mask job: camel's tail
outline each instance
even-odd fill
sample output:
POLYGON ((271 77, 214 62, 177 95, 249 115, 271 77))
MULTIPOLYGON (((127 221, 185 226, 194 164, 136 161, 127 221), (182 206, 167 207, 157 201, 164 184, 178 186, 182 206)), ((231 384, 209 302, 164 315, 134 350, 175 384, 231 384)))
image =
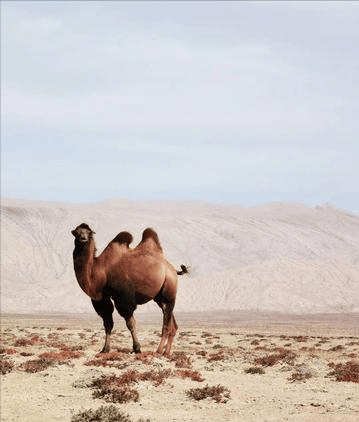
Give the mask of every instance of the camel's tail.
POLYGON ((188 266, 187 268, 185 265, 180 265, 181 271, 177 271, 178 276, 179 275, 188 274, 189 272, 188 266))

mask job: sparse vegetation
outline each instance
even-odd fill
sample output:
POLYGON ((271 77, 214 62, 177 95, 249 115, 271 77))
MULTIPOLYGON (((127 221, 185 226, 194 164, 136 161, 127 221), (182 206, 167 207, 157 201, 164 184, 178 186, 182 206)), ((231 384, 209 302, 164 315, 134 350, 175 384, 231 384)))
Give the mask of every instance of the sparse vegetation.
POLYGON ((0 354, 6 354, 8 355, 15 354, 18 352, 13 348, 6 348, 8 349, 3 348, 1 349, 0 350, 0 354))
POLYGON ((34 373, 43 371, 49 368, 50 367, 55 365, 55 362, 52 360, 43 358, 39 358, 39 359, 30 360, 25 362, 19 366, 19 369, 24 371, 28 373, 34 373))
POLYGON ((98 354, 94 357, 96 358, 86 362, 85 361, 85 365, 90 366, 114 367, 119 367, 119 362, 123 361, 124 354, 121 352, 111 352, 107 353, 98 354))
POLYGON ((284 362, 289 364, 293 364, 293 362, 296 356, 296 354, 290 350, 282 348, 276 348, 276 353, 256 358, 254 362, 258 365, 261 365, 266 367, 271 366, 273 366, 279 362, 284 362))
MULTIPOLYGON (((112 405, 102 406, 96 410, 89 409, 89 410, 82 411, 72 416, 71 422, 133 422, 130 416, 120 411, 116 406, 112 405)), ((150 422, 149 418, 146 421, 141 419, 136 422, 150 422)))
POLYGON ((209 398, 213 400, 218 403, 226 403, 230 398, 230 390, 225 387, 220 385, 212 386, 207 385, 202 388, 197 388, 191 389, 186 392, 187 396, 197 401, 209 398))
POLYGON ((129 370, 120 376, 112 375, 107 376, 103 375, 99 378, 95 379, 90 385, 95 390, 93 394, 94 398, 101 398, 108 402, 119 403, 123 403, 131 401, 137 402, 139 398, 139 394, 137 390, 128 387, 140 381, 151 381, 156 387, 163 383, 165 379, 169 377, 172 373, 170 370, 139 372, 135 370, 129 370))
POLYGON ((72 359, 81 357, 84 353, 83 352, 67 350, 64 350, 60 352, 45 352, 39 355, 39 359, 44 359, 52 361, 56 361, 61 363, 69 360, 72 359))
POLYGON ((175 374, 183 378, 189 378, 193 381, 201 382, 204 381, 204 377, 203 379, 202 376, 198 371, 189 370, 183 369, 185 370, 177 370, 175 374))
POLYGON ((171 362, 175 362, 175 366, 179 368, 184 368, 188 369, 192 368, 192 366, 191 359, 183 352, 174 352, 170 358, 169 358, 171 362))
POLYGON ((265 372, 263 368, 259 366, 252 366, 254 367, 247 368, 245 371, 245 373, 250 374, 264 374, 265 372))
POLYGON ((14 367, 14 363, 10 360, 2 357, 0 357, 0 370, 2 375, 4 375, 11 372, 12 371, 14 367))
POLYGON ((295 372, 287 379, 292 382, 299 381, 306 381, 306 380, 311 378, 313 376, 308 372, 295 372))
POLYGON ((328 375, 335 377, 336 381, 345 382, 350 382, 359 383, 359 362, 352 360, 354 361, 349 361, 345 363, 334 364, 333 362, 329 363, 329 367, 333 369, 328 375))

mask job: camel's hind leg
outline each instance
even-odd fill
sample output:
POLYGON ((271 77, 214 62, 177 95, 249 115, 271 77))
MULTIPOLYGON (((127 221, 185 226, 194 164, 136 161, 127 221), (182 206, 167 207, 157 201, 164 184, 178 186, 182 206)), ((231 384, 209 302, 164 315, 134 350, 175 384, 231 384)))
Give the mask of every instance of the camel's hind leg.
POLYGON ((162 354, 164 349, 164 355, 169 355, 170 353, 172 344, 178 328, 173 312, 175 301, 174 297, 170 293, 171 291, 164 286, 160 293, 154 298, 155 302, 159 305, 163 312, 163 322, 161 340, 156 353, 162 354))
POLYGON ((98 315, 100 315, 103 320, 106 335, 105 339, 105 343, 101 353, 107 353, 110 351, 111 341, 111 333, 114 325, 112 316, 114 308, 113 304, 111 300, 108 296, 105 296, 99 301, 92 300, 93 306, 98 315))

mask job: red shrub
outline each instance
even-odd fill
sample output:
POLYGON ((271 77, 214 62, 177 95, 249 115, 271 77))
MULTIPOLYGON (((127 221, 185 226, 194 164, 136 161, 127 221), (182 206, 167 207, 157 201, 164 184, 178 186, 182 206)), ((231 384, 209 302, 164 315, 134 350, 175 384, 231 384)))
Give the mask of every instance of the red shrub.
POLYGON ((210 387, 207 384, 204 388, 199 388, 191 389, 186 392, 187 396, 193 399, 198 401, 203 399, 210 398, 219 403, 226 403, 230 398, 230 392, 227 388, 220 385, 210 387))
POLYGON ((345 363, 341 363, 337 364, 331 363, 328 365, 334 370, 327 375, 331 376, 335 376, 336 381, 347 382, 352 382, 359 383, 359 362, 352 360, 354 361, 349 361, 345 363))
POLYGON ((198 371, 188 370, 177 370, 175 374, 183 378, 189 378, 193 381, 201 382, 205 380, 204 379, 198 371))
POLYGON ((277 352, 277 353, 272 354, 261 357, 255 359, 255 363, 264 366, 273 366, 277 363, 281 361, 283 361, 287 363, 292 363, 296 356, 295 353, 287 349, 281 348, 276 348, 277 352))
POLYGON ((62 362, 66 361, 70 359, 82 357, 81 356, 85 353, 77 351, 64 350, 60 352, 45 352, 39 355, 39 358, 46 359, 48 360, 62 362))

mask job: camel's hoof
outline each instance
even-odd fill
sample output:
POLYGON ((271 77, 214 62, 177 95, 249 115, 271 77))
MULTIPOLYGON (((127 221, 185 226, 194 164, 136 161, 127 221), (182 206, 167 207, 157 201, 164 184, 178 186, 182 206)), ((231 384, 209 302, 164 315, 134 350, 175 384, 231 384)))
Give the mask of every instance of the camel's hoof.
POLYGON ((105 353, 109 353, 110 349, 104 349, 106 348, 102 349, 99 353, 102 353, 100 354, 105 353))

